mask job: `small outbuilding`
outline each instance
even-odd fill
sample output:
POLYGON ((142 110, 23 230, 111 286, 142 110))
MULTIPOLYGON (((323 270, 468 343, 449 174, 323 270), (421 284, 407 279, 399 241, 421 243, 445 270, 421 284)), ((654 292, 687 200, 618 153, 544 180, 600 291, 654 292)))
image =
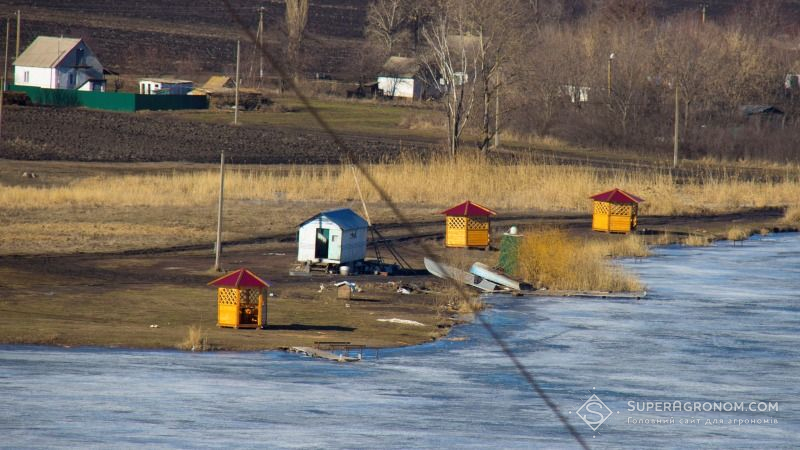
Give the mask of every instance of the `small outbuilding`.
POLYGON ((209 286, 214 286, 218 288, 218 316, 217 325, 221 327, 244 328, 258 328, 265 329, 267 325, 267 306, 266 299, 268 295, 269 284, 247 269, 241 268, 208 283, 209 286))
POLYGON ((146 95, 154 95, 158 94, 165 95, 186 95, 193 90, 193 81, 185 80, 162 78, 148 78, 139 80, 139 94, 146 95))
POLYGON ((312 217, 300 224, 298 232, 298 262, 314 264, 345 265, 364 260, 366 253, 367 236, 369 225, 367 221, 350 209, 343 208, 322 212, 312 217))
POLYGON ((638 204, 645 200, 617 188, 589 197, 594 200, 593 205, 593 211, 592 230, 613 233, 627 233, 636 229, 638 217, 638 204))
POLYGON ((445 247, 472 247, 485 248, 489 246, 490 242, 490 217, 497 213, 485 207, 467 200, 465 202, 439 213, 446 216, 446 226, 445 247))

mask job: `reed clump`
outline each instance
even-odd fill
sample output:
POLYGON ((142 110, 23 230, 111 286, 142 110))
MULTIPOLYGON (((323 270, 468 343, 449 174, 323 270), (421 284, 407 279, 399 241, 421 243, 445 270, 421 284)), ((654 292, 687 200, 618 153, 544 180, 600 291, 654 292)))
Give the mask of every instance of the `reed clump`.
MULTIPOLYGON (((541 228, 527 231, 520 246, 518 261, 521 275, 538 288, 546 288, 556 290, 605 291, 618 292, 628 292, 641 290, 642 286, 636 278, 624 272, 610 261, 609 256, 612 249, 620 250, 620 257, 625 246, 619 247, 602 243, 593 243, 583 239, 569 235, 566 231, 556 228, 541 228)), ((636 249, 635 253, 641 253, 641 249, 636 249)), ((628 244, 632 249, 635 244, 628 244)))
POLYGON ((712 238, 708 236, 700 234, 690 234, 681 242, 685 245, 691 247, 705 247, 710 245, 712 241, 712 238))
POLYGON ((205 351, 209 350, 207 334, 201 326, 197 325, 193 325, 188 328, 187 336, 185 340, 178 344, 178 349, 186 351, 205 351))
POLYGON ((790 225, 796 226, 800 226, 800 205, 792 205, 787 207, 783 218, 783 222, 790 225))
POLYGON ((734 226, 728 230, 726 235, 727 239, 733 242, 742 241, 746 240, 749 237, 750 233, 746 230, 738 226, 734 226))

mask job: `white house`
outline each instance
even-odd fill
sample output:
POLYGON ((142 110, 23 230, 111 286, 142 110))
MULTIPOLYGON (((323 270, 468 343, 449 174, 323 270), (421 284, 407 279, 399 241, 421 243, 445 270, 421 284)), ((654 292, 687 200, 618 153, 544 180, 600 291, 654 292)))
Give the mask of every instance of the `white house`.
POLYGON ((398 56, 392 56, 386 62, 377 78, 378 85, 378 89, 382 91, 384 96, 389 97, 393 97, 419 99, 423 97, 425 90, 420 72, 421 68, 417 60, 413 58, 402 57, 398 56))
POLYGON ((32 86, 51 89, 66 89, 88 91, 105 91, 106 81, 103 74, 103 67, 95 55, 82 39, 44 36, 38 36, 14 62, 14 84, 20 86, 32 86))
POLYGON ((139 79, 139 93, 147 95, 157 94, 180 95, 186 95, 193 90, 193 81, 184 80, 160 78, 139 79))
POLYGON ((300 224, 298 232, 298 262, 304 262, 331 264, 350 264, 364 259, 366 255, 366 249, 368 226, 367 221, 350 209, 344 208, 319 213, 300 224))

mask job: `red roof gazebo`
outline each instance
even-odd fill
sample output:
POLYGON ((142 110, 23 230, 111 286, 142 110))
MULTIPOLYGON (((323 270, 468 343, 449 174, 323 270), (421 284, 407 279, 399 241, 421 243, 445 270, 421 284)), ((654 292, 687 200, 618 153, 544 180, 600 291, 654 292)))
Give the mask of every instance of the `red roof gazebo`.
POLYGON ((446 232, 445 243, 446 247, 488 247, 490 240, 490 217, 496 215, 497 212, 478 204, 468 200, 460 204, 439 213, 446 216, 446 232))
POLYGON ((634 195, 617 188, 597 194, 590 197, 593 201, 593 212, 592 229, 598 231, 620 233, 628 233, 636 228, 638 221, 638 203, 645 201, 634 195))
POLYGON ((270 285, 252 272, 244 268, 240 268, 208 283, 209 286, 214 286, 218 288, 218 326, 222 327, 245 328, 266 328, 267 320, 267 308, 266 299, 270 285))

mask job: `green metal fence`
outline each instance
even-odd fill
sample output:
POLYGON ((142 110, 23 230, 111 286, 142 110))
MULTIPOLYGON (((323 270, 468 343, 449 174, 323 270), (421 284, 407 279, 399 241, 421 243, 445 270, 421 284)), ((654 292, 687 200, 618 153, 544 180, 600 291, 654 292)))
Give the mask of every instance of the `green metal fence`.
POLYGON ((33 104, 66 107, 83 107, 95 109, 130 112, 141 110, 169 110, 192 109, 208 109, 208 96, 182 95, 146 95, 130 93, 81 91, 60 89, 48 89, 30 86, 19 86, 11 85, 7 90, 26 93, 33 104))

